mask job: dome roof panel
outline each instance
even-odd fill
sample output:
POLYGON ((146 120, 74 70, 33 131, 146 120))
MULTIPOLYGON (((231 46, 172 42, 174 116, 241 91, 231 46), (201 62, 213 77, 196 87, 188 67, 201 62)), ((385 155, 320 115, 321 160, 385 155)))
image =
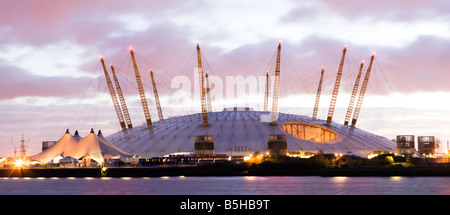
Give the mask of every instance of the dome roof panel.
POLYGON ((287 151, 304 151, 316 153, 320 150, 326 153, 335 153, 344 154, 350 152, 365 157, 375 150, 382 150, 394 152, 396 147, 394 142, 385 138, 352 126, 348 126, 332 122, 330 126, 326 126, 326 121, 302 115, 279 113, 277 125, 273 126, 261 119, 268 112, 257 111, 245 109, 227 109, 223 111, 209 113, 209 127, 203 127, 200 113, 168 118, 163 121, 154 121, 154 133, 152 136, 145 124, 125 131, 121 131, 108 136, 107 139, 113 144, 124 151, 144 157, 150 157, 161 156, 178 152, 194 152, 194 137, 201 135, 210 135, 214 136, 215 153, 234 155, 241 153, 250 154, 256 152, 265 152, 267 148, 267 135, 287 135, 287 151), (282 126, 290 123, 294 123, 310 125, 314 125, 327 131, 331 134, 336 133, 336 137, 326 141, 308 138, 302 139, 289 134, 282 126))

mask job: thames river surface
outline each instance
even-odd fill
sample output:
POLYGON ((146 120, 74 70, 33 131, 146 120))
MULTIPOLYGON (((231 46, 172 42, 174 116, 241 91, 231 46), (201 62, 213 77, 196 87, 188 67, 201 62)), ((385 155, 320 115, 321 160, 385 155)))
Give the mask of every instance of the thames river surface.
POLYGON ((0 195, 7 195, 450 195, 450 177, 328 177, 310 176, 308 177, 169 177, 147 178, 30 178, 18 178, 10 177, 0 178, 0 195))

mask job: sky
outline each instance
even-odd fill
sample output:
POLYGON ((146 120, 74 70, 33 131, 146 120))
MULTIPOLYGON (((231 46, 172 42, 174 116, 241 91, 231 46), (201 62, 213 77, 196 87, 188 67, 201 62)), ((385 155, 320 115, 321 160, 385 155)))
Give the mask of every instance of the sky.
POLYGON ((360 62, 365 61, 364 76, 371 56, 375 54, 370 80, 357 127, 393 140, 398 134, 410 134, 418 136, 435 136, 445 143, 450 140, 450 46, 450 2, 443 0, 429 1, 425 0, 371 1, 346 0, 340 1, 324 0, 236 1, 176 0, 162 1, 150 0, 122 1, 116 0, 74 1, 25 0, 21 1, 3 0, 0 14, 0 156, 12 156, 23 134, 27 144, 27 155, 40 153, 42 141, 58 140, 67 129, 80 131, 80 136, 86 136, 91 127, 108 135, 120 130, 98 56, 104 57, 107 66, 114 63, 134 122, 137 126, 145 121, 130 61, 129 47, 135 51, 153 120, 157 119, 148 71, 152 69, 155 74, 165 117, 171 117, 201 110, 199 96, 195 94, 195 49, 198 42, 201 47, 205 68, 215 86, 214 111, 229 106, 251 106, 258 110, 262 110, 265 71, 273 76, 277 44, 281 41, 282 51, 279 110, 285 112, 311 115, 321 69, 325 68, 324 88, 320 103, 319 117, 325 120, 342 51, 347 45, 347 53, 334 121, 343 123, 351 92, 360 62), (240 83, 247 81, 249 87, 241 89, 228 84, 236 80, 240 83), (191 92, 185 93, 180 86, 192 88, 191 92))

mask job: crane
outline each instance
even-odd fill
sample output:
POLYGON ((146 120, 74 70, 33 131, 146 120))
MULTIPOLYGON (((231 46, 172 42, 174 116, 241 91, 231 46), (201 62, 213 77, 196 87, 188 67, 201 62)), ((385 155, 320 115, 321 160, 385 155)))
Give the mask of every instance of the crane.
POLYGON ((206 127, 208 126, 208 114, 206 105, 205 90, 204 83, 203 70, 202 65, 200 48, 198 42, 197 44, 197 48, 198 66, 198 72, 201 98, 202 112, 203 126, 206 127))
POLYGON ((212 112, 212 106, 211 102, 210 87, 208 77, 208 73, 205 71, 206 90, 207 98, 207 110, 208 112, 212 112))
POLYGON ((159 98, 158 93, 155 82, 154 77, 152 70, 150 70, 151 79, 153 88, 154 98, 155 96, 155 101, 157 108, 158 116, 160 121, 164 121, 164 120, 161 107, 159 98))
POLYGON ((116 75, 114 66, 111 63, 111 69, 113 77, 116 87, 119 99, 122 109, 128 129, 133 128, 133 127, 128 110, 123 94, 117 77, 116 75))
POLYGON ((114 106, 116 113, 120 123, 122 130, 126 130, 126 126, 121 108, 120 107, 117 99, 116 94, 112 85, 112 83, 109 75, 105 65, 103 57, 100 58, 101 61, 104 72, 104 73, 109 90, 114 106))
POLYGON ((329 125, 330 125, 333 117, 336 102, 340 84, 341 79, 342 75, 342 71, 345 58, 346 50, 347 50, 347 46, 345 46, 343 50, 342 56, 341 59, 340 64, 337 75, 335 83, 331 100, 326 124, 329 125))
POLYGON ((354 104, 359 86, 360 79, 361 75, 363 69, 364 61, 362 61, 360 67, 355 83, 352 93, 349 105, 347 111, 345 119, 344 125, 348 125, 348 124, 350 120, 353 109, 354 104))
POLYGON ((315 119, 317 118, 319 104, 322 88, 323 82, 324 68, 323 66, 321 73, 320 79, 317 92, 316 97, 315 105, 314 107, 313 114, 312 118, 315 119))
POLYGON ((281 46, 281 42, 279 42, 277 50, 277 57, 275 73, 274 86, 273 96, 272 107, 271 121, 271 125, 276 125, 277 118, 278 98, 279 85, 280 77, 280 62, 281 46))
POLYGON ((359 115, 364 97, 368 83, 372 66, 373 61, 375 56, 375 54, 372 54, 370 63, 365 75, 365 77, 361 88, 356 106, 353 116, 352 122, 352 126, 355 126, 356 123, 359 116, 359 115))
POLYGON ((267 70, 266 77, 266 81, 264 97, 264 112, 267 112, 268 110, 268 105, 269 89, 269 73, 267 70))
POLYGON ((142 83, 140 76, 140 75, 136 62, 133 49, 131 48, 130 47, 130 52, 134 68, 135 74, 136 79, 140 95, 140 97, 144 113, 148 129, 153 130, 153 126, 152 124, 151 117, 147 101, 142 83))

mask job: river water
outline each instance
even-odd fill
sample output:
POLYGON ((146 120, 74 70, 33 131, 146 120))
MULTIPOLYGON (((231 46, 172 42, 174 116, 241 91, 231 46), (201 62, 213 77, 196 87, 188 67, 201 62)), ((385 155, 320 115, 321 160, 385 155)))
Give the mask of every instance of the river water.
POLYGON ((147 178, 24 178, 9 177, 0 179, 0 195, 450 195, 450 177, 321 177, 317 176, 299 177, 284 177, 169 177, 147 178))

